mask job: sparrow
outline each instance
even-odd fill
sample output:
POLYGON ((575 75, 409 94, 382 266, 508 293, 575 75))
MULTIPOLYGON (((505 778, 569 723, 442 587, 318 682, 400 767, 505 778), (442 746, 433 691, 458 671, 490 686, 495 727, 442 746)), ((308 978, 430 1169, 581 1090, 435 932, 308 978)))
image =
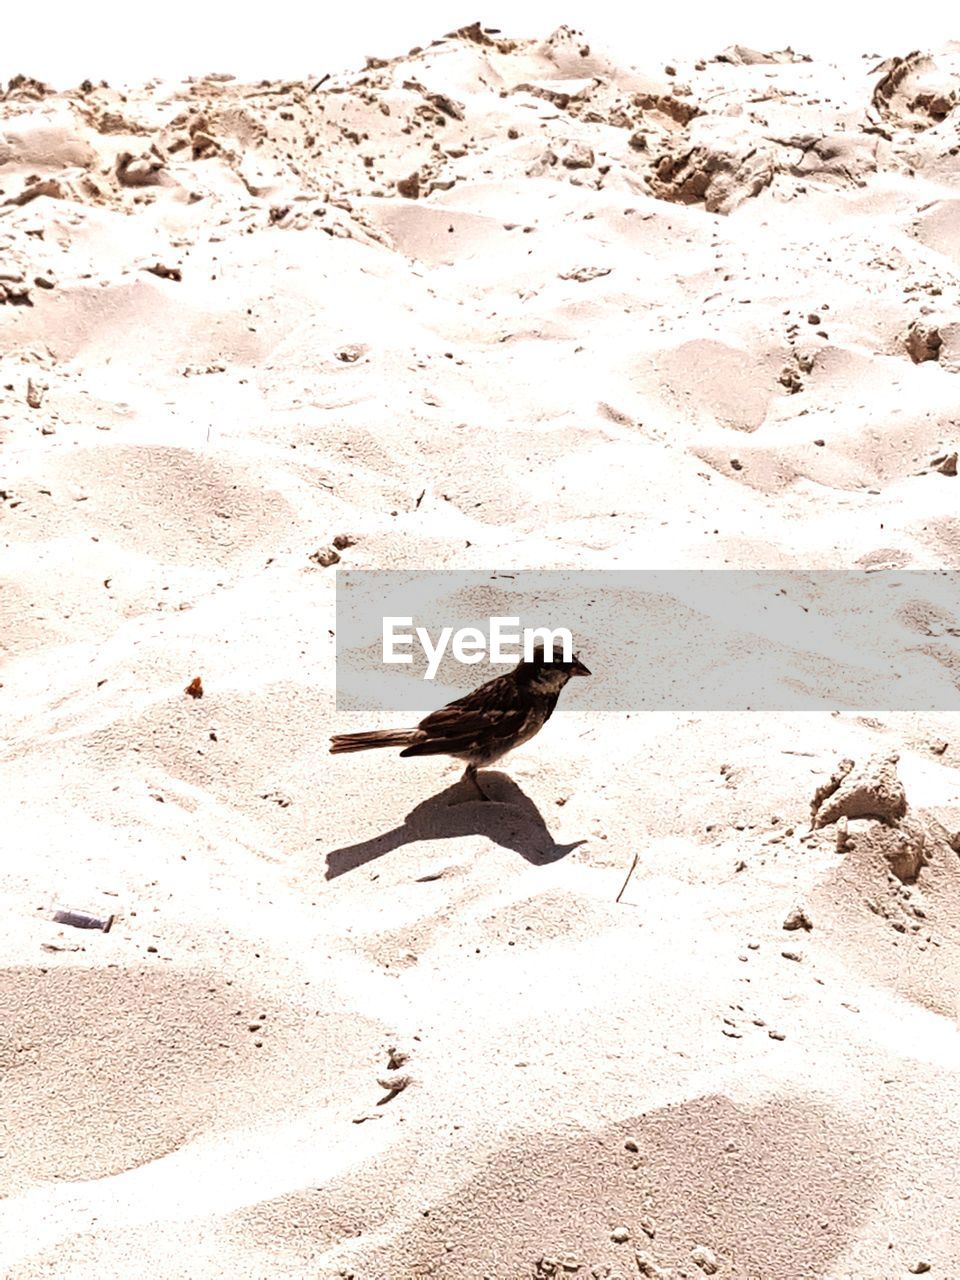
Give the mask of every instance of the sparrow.
POLYGON ((462 779, 471 781, 483 800, 488 800, 477 779, 477 770, 488 766, 538 733, 554 711, 561 692, 571 677, 592 674, 575 654, 570 661, 547 661, 542 646, 533 650, 532 661, 521 660, 514 670, 487 681, 469 694, 427 715, 415 728, 379 730, 333 735, 329 752, 335 754, 390 747, 402 747, 400 757, 446 755, 468 762, 462 779))

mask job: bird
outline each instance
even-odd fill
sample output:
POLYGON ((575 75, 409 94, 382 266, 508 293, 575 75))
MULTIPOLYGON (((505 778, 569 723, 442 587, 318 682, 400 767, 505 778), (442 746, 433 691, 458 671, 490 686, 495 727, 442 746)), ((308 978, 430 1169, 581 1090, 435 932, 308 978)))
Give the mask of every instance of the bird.
POLYGON ((472 692, 427 715, 416 727, 337 734, 331 738, 330 753, 337 754, 375 749, 401 747, 400 757, 447 755, 467 762, 462 780, 471 782, 483 800, 490 800, 479 784, 477 773, 534 736, 552 715, 563 689, 572 677, 585 677, 592 674, 575 653, 570 660, 547 661, 542 645, 534 648, 530 660, 522 659, 512 671, 487 681, 472 692))

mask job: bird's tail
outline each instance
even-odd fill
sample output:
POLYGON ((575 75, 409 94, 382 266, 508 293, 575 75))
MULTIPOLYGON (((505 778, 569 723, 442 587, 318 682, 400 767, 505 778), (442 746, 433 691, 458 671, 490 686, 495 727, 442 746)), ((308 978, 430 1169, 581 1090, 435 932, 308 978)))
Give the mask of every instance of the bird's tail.
POLYGON ((417 733, 416 729, 397 729, 395 730, 378 730, 336 735, 331 738, 330 752, 334 754, 361 751, 378 748, 397 747, 407 746, 413 742, 417 733))

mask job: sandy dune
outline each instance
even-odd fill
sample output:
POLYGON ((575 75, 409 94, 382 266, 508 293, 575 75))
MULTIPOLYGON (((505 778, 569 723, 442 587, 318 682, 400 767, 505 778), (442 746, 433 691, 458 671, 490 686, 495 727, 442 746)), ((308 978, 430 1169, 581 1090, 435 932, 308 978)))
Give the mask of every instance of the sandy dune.
POLYGON ((952 717, 902 714, 584 714, 572 693, 542 734, 487 780, 498 805, 471 803, 445 761, 326 754, 334 713, 334 569, 310 559, 339 540, 342 566, 382 568, 959 568, 960 47, 835 65, 735 48, 696 64, 625 68, 574 31, 518 44, 472 27, 403 57, 315 83, 239 84, 227 79, 53 92, 23 78, 0 101, 0 666, 3 932, 0 936, 0 1270, 12 1279, 114 1277, 568 1280, 895 1280, 913 1274, 960 1278, 956 1172, 960 1143, 960 772, 952 717), (62 906, 116 918, 107 934, 52 922, 62 906), (846 757, 854 766, 812 827, 811 801, 846 757))

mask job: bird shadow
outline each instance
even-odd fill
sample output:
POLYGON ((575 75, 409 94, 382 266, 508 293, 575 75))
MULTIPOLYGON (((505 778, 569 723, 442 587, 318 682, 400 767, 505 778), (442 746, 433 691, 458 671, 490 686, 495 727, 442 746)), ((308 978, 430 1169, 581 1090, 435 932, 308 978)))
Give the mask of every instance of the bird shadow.
POLYGON ((365 841, 331 850, 327 855, 326 880, 336 878, 404 845, 421 841, 460 837, 478 834, 518 853, 533 865, 543 865, 559 860, 584 843, 582 839, 569 844, 556 844, 537 806, 512 779, 503 773, 486 771, 481 774, 482 787, 490 802, 481 802, 472 784, 462 780, 418 805, 407 815, 402 825, 365 841))

